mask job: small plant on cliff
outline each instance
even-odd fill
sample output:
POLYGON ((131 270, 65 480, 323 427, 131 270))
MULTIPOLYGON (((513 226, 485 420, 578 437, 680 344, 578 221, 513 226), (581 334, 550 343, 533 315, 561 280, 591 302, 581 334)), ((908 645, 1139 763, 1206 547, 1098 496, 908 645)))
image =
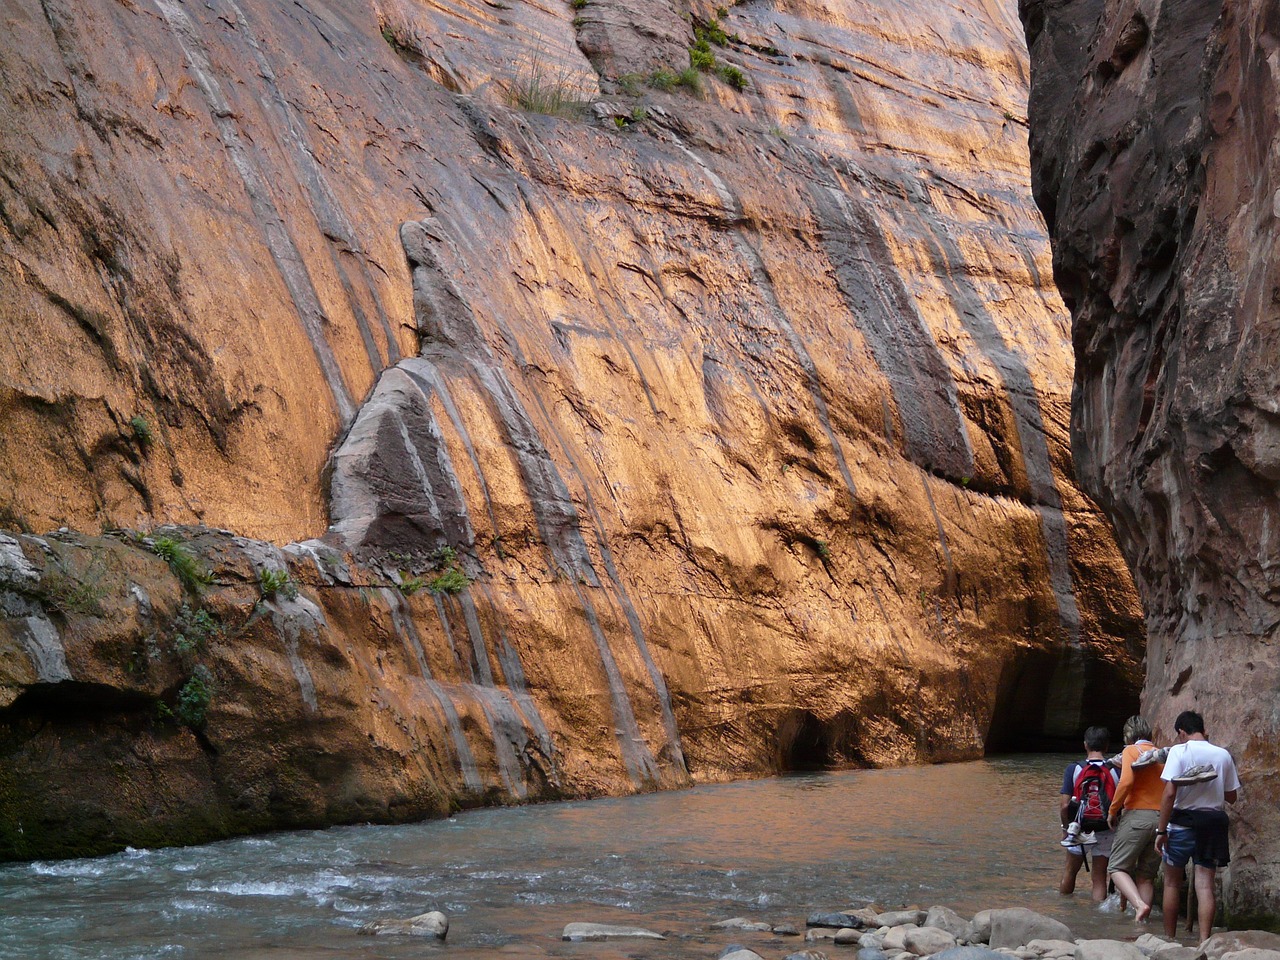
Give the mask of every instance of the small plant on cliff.
POLYGON ((815 550, 820 559, 827 563, 831 558, 831 552, 828 542, 821 540, 815 540, 815 550))
POLYGON ((148 421, 140 415, 135 415, 129 422, 135 440, 141 450, 146 451, 151 447, 154 437, 148 421))
POLYGON ((591 102, 585 97, 592 85, 585 77, 569 67, 553 68, 535 56, 519 73, 504 84, 506 100, 510 105, 529 112, 570 119, 581 118, 591 102))
POLYGON ((716 69, 716 74, 725 82, 739 92, 745 90, 748 85, 747 76, 741 69, 735 66, 727 64, 720 64, 716 69))
POLYGON ((426 580, 421 576, 416 576, 412 578, 407 578, 402 571, 400 575, 401 578, 397 586, 404 595, 411 596, 418 592, 426 586, 426 580))
POLYGON ((456 567, 451 567, 429 581, 426 586, 433 592, 455 594, 459 593, 469 585, 471 581, 463 571, 456 567))
POLYGON ((161 536, 153 539, 151 543, 151 550, 168 563, 172 571, 187 589, 195 593, 212 582, 212 576, 182 542, 171 536, 161 536))
POLYGON ((178 692, 175 705, 172 710, 174 718, 180 723, 194 729, 201 729, 207 721, 207 711, 212 699, 212 676, 206 667, 200 665, 195 668, 192 675, 178 692))
POLYGON ((297 597, 298 591, 287 570, 274 570, 265 568, 259 571, 259 585, 262 599, 269 599, 279 595, 291 600, 297 597))
POLYGON ((202 609, 194 611, 184 602, 175 621, 176 633, 173 640, 173 650, 181 656, 198 652, 203 649, 209 641, 221 633, 221 627, 211 614, 202 609))

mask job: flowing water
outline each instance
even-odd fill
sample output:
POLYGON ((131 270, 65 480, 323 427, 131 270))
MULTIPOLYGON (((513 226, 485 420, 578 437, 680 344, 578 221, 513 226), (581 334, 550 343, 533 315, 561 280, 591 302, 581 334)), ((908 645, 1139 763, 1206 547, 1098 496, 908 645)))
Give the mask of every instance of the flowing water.
POLYGON ((433 957, 466 960, 477 958, 713 958, 730 942, 746 944, 770 960, 802 948, 800 938, 710 930, 711 922, 739 915, 803 927, 808 912, 876 903, 882 907, 945 904, 967 916, 987 907, 1024 905, 1064 920, 1078 936, 1134 937, 1132 921, 1091 907, 1083 874, 1075 898, 1058 897, 1057 797, 1066 756, 1020 756, 941 766, 808 774, 633 797, 472 811, 447 820, 392 827, 368 826, 259 836, 188 848, 126 852, 97 859, 0 865, 0 958, 31 960, 194 958, 297 960, 433 957), (452 920, 447 943, 408 938, 358 936, 356 928, 370 919, 405 917, 439 908, 452 920), (574 921, 634 924, 668 934, 668 941, 570 944, 558 940, 564 924, 574 921))

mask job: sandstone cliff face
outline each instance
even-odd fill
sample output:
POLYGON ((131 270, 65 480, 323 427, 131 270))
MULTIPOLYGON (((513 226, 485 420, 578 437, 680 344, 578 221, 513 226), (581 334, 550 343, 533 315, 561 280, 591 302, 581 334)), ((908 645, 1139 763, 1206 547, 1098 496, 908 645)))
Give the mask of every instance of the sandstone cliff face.
POLYGON ((1032 152, 1037 198, 1053 230, 1055 274, 1073 316, 1077 360, 1072 431, 1078 475, 1112 518, 1146 607, 1148 644, 1144 706, 1167 737, 1179 711, 1196 708, 1205 715, 1211 739, 1233 749, 1245 784, 1234 828, 1236 855, 1228 875, 1228 901, 1236 916, 1274 912, 1280 884, 1280 809, 1277 623, 1276 563, 1280 525, 1280 435, 1276 309, 1280 278, 1275 254, 1280 176, 1277 160, 1276 7, 1261 2, 1026 2, 1022 4, 1032 58, 1032 152))
POLYGON ((1027 199, 1024 52, 1012 10, 904 2, 694 4, 430 2, 30 2, 7 9, 0 198, 3 510, 11 528, 143 529, 151 538, 12 535, 7 546, 1 748, 13 774, 0 797, 0 855, 35 855, 109 780, 120 788, 79 848, 296 824, 417 817, 463 802, 646 789, 819 763, 883 764, 974 757, 988 747, 1077 736, 1082 720, 1122 718, 1136 684, 1138 604, 1105 522, 1070 479, 1066 314, 1051 286, 1043 226, 1027 199), (548 116, 511 105, 547 91, 592 104, 573 116, 548 116), (671 89, 699 36, 723 69, 671 89), (175 578, 192 561, 212 572, 209 585, 175 578), (209 701, 197 719, 187 710, 196 678, 209 701), (188 624, 207 615, 196 652, 188 624))

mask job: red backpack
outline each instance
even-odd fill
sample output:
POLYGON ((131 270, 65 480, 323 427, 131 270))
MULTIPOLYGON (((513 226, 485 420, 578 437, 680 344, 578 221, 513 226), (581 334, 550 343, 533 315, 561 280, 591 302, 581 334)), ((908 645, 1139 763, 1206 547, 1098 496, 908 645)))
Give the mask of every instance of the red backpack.
POLYGON ((1087 762, 1078 767, 1073 788, 1072 801, 1078 805, 1076 818, 1084 831, 1108 830, 1108 815, 1116 784, 1111 768, 1103 763, 1087 762))

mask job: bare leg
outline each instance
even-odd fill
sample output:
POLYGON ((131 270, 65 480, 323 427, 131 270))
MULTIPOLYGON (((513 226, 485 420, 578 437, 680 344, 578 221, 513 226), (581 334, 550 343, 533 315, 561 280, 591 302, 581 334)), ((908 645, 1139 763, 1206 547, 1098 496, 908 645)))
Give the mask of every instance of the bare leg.
POLYGON ((1082 856, 1068 852, 1065 853, 1066 859, 1060 887, 1060 894, 1065 895, 1073 894, 1075 887, 1077 875, 1082 866, 1084 861, 1082 856))
POLYGON ((1141 901, 1149 905, 1154 905, 1154 878, 1138 877, 1136 880, 1136 885, 1139 895, 1141 901))
POLYGON ((1176 939, 1178 913, 1181 902, 1181 888, 1185 879, 1185 868, 1175 867, 1167 863, 1164 866, 1164 890, 1162 907, 1163 913, 1163 924, 1166 937, 1170 939, 1176 939))
POLYGON ((1127 872, 1121 871, 1114 871, 1110 875, 1112 881, 1119 892, 1133 904, 1137 913, 1136 921, 1141 922, 1145 921, 1151 912, 1152 906, 1150 900, 1151 893, 1149 889, 1146 897, 1143 896, 1139 886, 1127 872))
POLYGON ((1201 943, 1211 937, 1216 906, 1214 890, 1214 880, 1216 871, 1201 865, 1196 865, 1194 880, 1198 905, 1201 943))
POLYGON ((1103 902, 1107 896, 1107 865, 1109 857, 1094 856, 1092 867, 1092 902, 1097 903, 1103 902))

